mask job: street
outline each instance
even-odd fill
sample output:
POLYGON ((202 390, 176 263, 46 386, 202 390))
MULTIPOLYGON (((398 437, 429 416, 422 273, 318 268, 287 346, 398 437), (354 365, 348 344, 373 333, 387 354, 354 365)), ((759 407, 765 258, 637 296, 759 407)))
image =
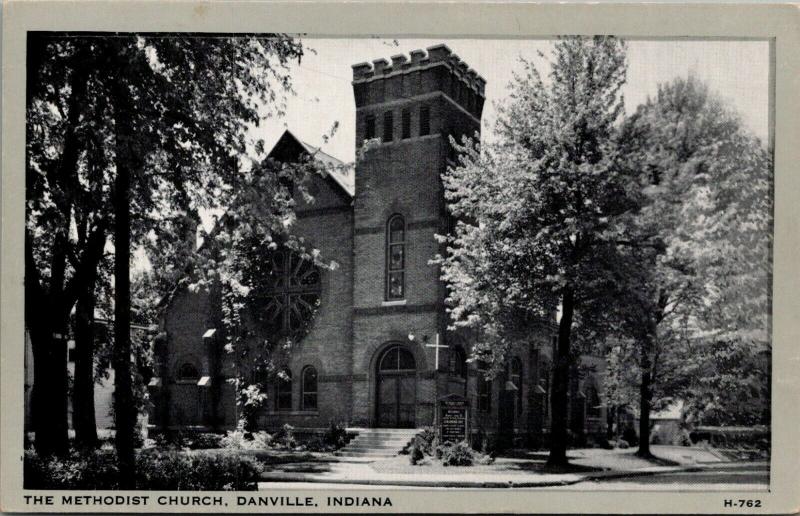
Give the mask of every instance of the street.
MULTIPOLYGON (((754 463, 727 463, 708 467, 702 471, 691 471, 613 478, 606 480, 589 480, 559 487, 525 487, 516 489, 529 491, 538 490, 607 491, 733 491, 737 492, 750 491, 767 491, 769 483, 769 465, 763 462, 754 463)), ((352 483, 262 482, 263 488, 271 490, 292 489, 367 490, 383 489, 394 490, 451 490, 456 488, 409 486, 377 486, 352 483)))
POLYGON ((590 480, 566 486, 547 489, 574 490, 578 491, 591 490, 649 490, 670 491, 674 490, 687 491, 764 491, 768 490, 769 480, 769 464, 763 463, 726 463, 703 471, 666 473, 657 475, 637 476, 604 480, 590 480))

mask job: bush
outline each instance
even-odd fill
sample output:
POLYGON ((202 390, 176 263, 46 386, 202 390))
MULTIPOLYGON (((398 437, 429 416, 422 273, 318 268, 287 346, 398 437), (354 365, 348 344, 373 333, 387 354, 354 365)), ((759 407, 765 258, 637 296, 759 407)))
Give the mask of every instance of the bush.
POLYGON ((446 445, 441 447, 442 449, 441 459, 444 466, 473 466, 475 459, 475 454, 471 447, 466 442, 461 442, 453 445, 446 445))
POLYGON ((198 453, 164 452, 141 455, 137 461, 137 487, 142 489, 163 490, 251 490, 256 487, 257 477, 263 470, 261 464, 254 458, 233 453, 198 453))
POLYGON ((236 430, 228 431, 226 436, 220 438, 220 446, 225 449, 236 450, 244 449, 249 450, 261 450, 269 448, 270 444, 273 439, 271 435, 263 431, 251 433, 247 433, 242 428, 237 428, 236 430))
POLYGON ((673 437, 671 444, 677 446, 692 446, 692 442, 688 431, 684 429, 679 432, 678 434, 673 437))
POLYGON ((348 436, 344 427, 332 420, 331 420, 328 428, 323 437, 323 442, 335 449, 338 449, 346 445, 348 441, 348 436))
POLYGON ((269 443, 274 447, 286 449, 293 449, 297 446, 297 442, 294 436, 294 427, 288 424, 284 424, 281 430, 276 433, 269 443))
POLYGON ((411 465, 418 465, 418 463, 424 459, 425 455, 421 448, 414 444, 412 447, 410 454, 409 459, 411 465))
POLYGON ((621 439, 616 442, 616 447, 622 449, 626 449, 630 447, 629 443, 625 440, 623 439, 621 439))
POLYGON ((431 427, 425 427, 420 433, 415 436, 414 441, 414 445, 419 448, 424 455, 432 455, 434 448, 433 444, 436 439, 436 431, 431 427))
MULTIPOLYGON (((251 457, 230 453, 191 453, 172 451, 168 452, 139 452, 136 461, 136 484, 139 489, 183 490, 255 490, 258 475, 262 472, 262 465, 251 457)), ((24 457, 24 484, 26 489, 81 489, 90 490, 119 488, 119 475, 116 453, 102 450, 75 452, 64 458, 41 458, 32 450, 26 450, 24 457)))
POLYGON ((24 459, 24 487, 30 489, 116 489, 119 475, 115 453, 111 451, 98 450, 82 451, 74 451, 65 457, 39 457, 35 450, 25 450, 24 459))
POLYGON ((629 426, 624 429, 622 436, 622 439, 632 446, 636 446, 638 444, 639 440, 635 430, 632 426, 629 426))
POLYGON ((435 456, 437 460, 442 460, 444 453, 445 449, 450 447, 453 445, 449 442, 445 442, 436 446, 434 449, 434 456, 435 456))

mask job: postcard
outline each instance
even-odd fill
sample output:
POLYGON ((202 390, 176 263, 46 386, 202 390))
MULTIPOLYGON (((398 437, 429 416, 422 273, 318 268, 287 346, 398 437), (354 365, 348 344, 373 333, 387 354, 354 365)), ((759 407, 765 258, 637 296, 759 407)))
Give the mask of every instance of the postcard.
POLYGON ((2 509, 23 512, 270 512, 783 513, 797 511, 798 431, 796 222, 798 139, 798 13, 791 5, 558 5, 514 3, 14 2, 4 3, 0 347, 2 509))

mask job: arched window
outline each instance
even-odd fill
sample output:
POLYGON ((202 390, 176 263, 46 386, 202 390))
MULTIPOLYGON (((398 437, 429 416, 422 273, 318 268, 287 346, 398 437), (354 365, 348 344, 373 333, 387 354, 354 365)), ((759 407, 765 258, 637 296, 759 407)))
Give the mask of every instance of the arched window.
POLYGON ((523 388, 522 362, 517 356, 511 359, 510 370, 510 379, 517 389, 516 394, 516 411, 517 415, 522 414, 523 388))
POLYGON ((251 260, 256 266, 245 268, 245 284, 252 286, 250 309, 255 320, 270 338, 289 337, 295 339, 302 338, 320 304, 321 280, 320 270, 312 261, 302 258, 300 254, 286 249, 280 249, 264 254, 261 247, 253 245, 251 260))
POLYGON ((394 346, 385 352, 382 358, 378 369, 383 372, 402 371, 408 371, 413 370, 416 368, 414 356, 409 350, 401 346, 394 346))
POLYGON ((602 402, 599 396, 598 391, 593 384, 590 384, 584 389, 586 405, 586 416, 595 418, 600 417, 602 402))
POLYGON ((405 298, 405 278, 404 274, 405 266, 405 224, 402 215, 393 215, 389 220, 387 224, 386 247, 386 277, 385 296, 386 300, 401 300, 405 298))
POLYGON ((181 365, 178 370, 177 375, 177 380, 182 381, 194 381, 199 379, 200 375, 198 370, 192 363, 186 362, 181 365))
POLYGON ((308 366, 303 369, 301 387, 301 410, 317 410, 317 386, 318 378, 316 369, 312 366, 308 366))
POLYGON ((477 391, 478 397, 478 411, 487 413, 491 412, 491 399, 492 395, 491 390, 492 381, 484 376, 488 368, 485 362, 479 362, 478 365, 477 391))
POLYGON ((277 376, 276 380, 276 410, 292 410, 292 381, 291 372, 288 368, 284 368, 277 376))
POLYGON ((460 346, 453 347, 450 353, 448 366, 448 370, 451 376, 463 378, 467 378, 467 372, 466 355, 464 351, 460 346))

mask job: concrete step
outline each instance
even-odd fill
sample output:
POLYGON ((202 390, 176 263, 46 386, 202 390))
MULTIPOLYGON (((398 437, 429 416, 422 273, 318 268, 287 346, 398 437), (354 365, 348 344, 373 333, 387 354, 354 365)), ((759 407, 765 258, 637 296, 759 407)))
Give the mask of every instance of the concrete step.
POLYGON ((369 451, 355 450, 343 450, 336 452, 336 455, 340 457, 368 457, 389 458, 398 455, 399 451, 394 452, 390 451, 377 451, 373 450, 369 451))
POLYGON ((394 435, 412 435, 416 434, 420 431, 412 428, 362 428, 358 430, 351 430, 349 433, 364 435, 370 434, 375 435, 379 434, 394 435))
POLYGON ((350 441, 350 444, 376 445, 387 446, 404 446, 410 442, 411 442, 413 438, 391 439, 384 439, 366 438, 364 439, 354 439, 350 441))
POLYGON ((350 440, 352 441, 365 441, 376 442, 380 441, 385 442, 402 442, 409 441, 415 437, 413 436, 391 437, 367 436, 357 436, 350 440))
POLYGON ((374 446, 356 445, 354 446, 348 446, 346 451, 374 451, 381 452, 386 451, 396 453, 403 449, 402 447, 392 446, 374 446))
POLYGON ((416 429, 394 429, 352 428, 347 430, 353 437, 347 445, 336 453, 337 457, 350 458, 386 458, 395 456, 408 445, 420 431, 416 429))

